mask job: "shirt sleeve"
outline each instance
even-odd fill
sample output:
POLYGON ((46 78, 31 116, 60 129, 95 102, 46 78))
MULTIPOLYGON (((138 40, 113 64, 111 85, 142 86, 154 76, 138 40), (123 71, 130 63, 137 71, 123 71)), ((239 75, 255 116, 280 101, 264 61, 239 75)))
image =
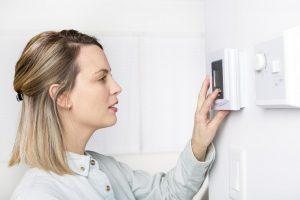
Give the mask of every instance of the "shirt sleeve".
POLYGON ((208 147, 205 160, 202 162, 197 160, 192 151, 191 141, 190 139, 182 152, 181 152, 178 160, 176 166, 166 173, 162 172, 157 173, 153 175, 149 173, 142 170, 132 170, 127 164, 119 162, 118 163, 123 174, 126 176, 132 191, 134 195, 137 200, 144 200, 142 199, 153 200, 161 199, 168 200, 187 200, 192 199, 194 195, 198 192, 204 182, 205 178, 209 171, 215 158, 215 149, 212 143, 208 147))

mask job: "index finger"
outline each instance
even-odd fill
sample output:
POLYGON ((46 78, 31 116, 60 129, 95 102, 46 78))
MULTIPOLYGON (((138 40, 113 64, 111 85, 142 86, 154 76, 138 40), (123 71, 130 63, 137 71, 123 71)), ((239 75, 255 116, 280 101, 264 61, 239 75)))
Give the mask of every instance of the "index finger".
POLYGON ((215 89, 207 98, 204 102, 203 105, 200 110, 200 113, 207 114, 210 110, 219 93, 220 93, 220 89, 215 89))
POLYGON ((206 98, 208 89, 209 89, 210 85, 210 79, 208 75, 207 75, 205 79, 202 84, 202 85, 198 98, 197 107, 196 112, 200 111, 201 108, 206 98))

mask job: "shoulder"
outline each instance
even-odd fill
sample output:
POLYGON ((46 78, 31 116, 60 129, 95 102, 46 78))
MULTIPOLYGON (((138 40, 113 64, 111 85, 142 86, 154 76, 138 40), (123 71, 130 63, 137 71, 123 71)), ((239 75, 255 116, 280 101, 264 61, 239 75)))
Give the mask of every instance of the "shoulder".
POLYGON ((40 199, 51 200, 55 200, 55 190, 53 182, 53 179, 51 174, 45 171, 35 168, 31 168, 26 172, 12 194, 11 200, 31 200, 40 199))
POLYGON ((100 168, 104 169, 108 172, 109 171, 115 173, 119 172, 123 173, 129 170, 129 171, 131 170, 129 166, 128 165, 117 160, 112 156, 105 155, 92 151, 86 151, 93 159, 98 160, 96 161, 100 164, 100 168))
POLYGON ((98 152, 90 151, 86 151, 89 155, 99 163, 99 168, 109 176, 114 177, 115 177, 117 181, 125 180, 127 184, 129 182, 127 181, 132 181, 133 171, 128 165, 117 160, 114 157, 97 153, 98 152))
POLYGON ((110 164, 117 165, 118 163, 118 162, 114 157, 106 155, 101 154, 97 152, 88 150, 89 151, 85 151, 93 157, 91 158, 97 159, 95 160, 99 161, 104 164, 110 164))

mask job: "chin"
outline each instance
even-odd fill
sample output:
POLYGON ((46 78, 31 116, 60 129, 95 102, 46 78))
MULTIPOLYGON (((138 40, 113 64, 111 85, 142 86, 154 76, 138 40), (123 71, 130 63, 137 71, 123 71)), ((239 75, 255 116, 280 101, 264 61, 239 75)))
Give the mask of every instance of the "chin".
POLYGON ((115 117, 116 118, 112 118, 105 121, 106 122, 101 122, 101 128, 104 128, 114 126, 117 122, 117 118, 115 117))
POLYGON ((117 122, 117 118, 114 118, 116 119, 112 121, 110 125, 111 126, 115 125, 117 122))

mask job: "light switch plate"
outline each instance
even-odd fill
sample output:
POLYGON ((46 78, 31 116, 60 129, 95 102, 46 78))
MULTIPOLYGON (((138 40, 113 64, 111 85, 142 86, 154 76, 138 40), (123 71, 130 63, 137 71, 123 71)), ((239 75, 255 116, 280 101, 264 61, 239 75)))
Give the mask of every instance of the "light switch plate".
POLYGON ((231 147, 229 150, 229 195, 230 199, 235 200, 246 200, 246 155, 245 151, 239 148, 231 147))
POLYGON ((299 59, 300 55, 300 27, 296 27, 284 31, 279 37, 260 43, 255 46, 255 51, 257 63, 254 67, 255 71, 256 104, 264 108, 300 108, 300 88, 299 84, 300 70, 300 63, 299 59), (265 58, 265 67, 263 67, 264 60, 263 59, 263 55, 265 58))

